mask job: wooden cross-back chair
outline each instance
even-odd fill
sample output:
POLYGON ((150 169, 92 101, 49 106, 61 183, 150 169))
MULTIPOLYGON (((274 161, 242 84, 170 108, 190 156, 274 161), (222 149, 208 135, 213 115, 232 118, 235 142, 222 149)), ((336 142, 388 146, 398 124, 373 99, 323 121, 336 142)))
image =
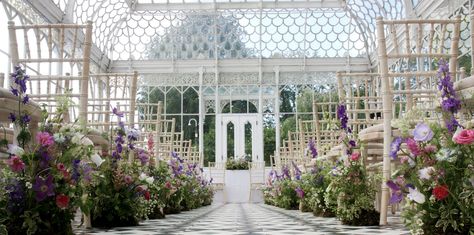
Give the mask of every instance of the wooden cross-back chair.
MULTIPOLYGON (((433 65, 435 61, 441 58, 449 59, 449 67, 452 77, 456 77, 459 38, 461 18, 457 16, 452 20, 385 20, 381 17, 377 18, 378 55, 380 76, 382 80, 383 118, 383 182, 388 180, 391 176, 391 160, 389 156, 390 147, 394 134, 391 125, 392 120, 402 118, 405 113, 415 108, 420 110, 424 113, 426 118, 435 118, 437 84, 438 79, 436 69, 433 65)), ((382 188, 380 222, 381 226, 387 224, 387 211, 389 195, 389 190, 384 182, 382 188)))
POLYGON ((70 115, 72 120, 81 118, 84 125, 87 118, 87 109, 89 92, 88 85, 90 69, 90 55, 92 40, 92 22, 88 21, 86 25, 69 24, 27 25, 16 26, 14 21, 9 21, 8 24, 12 65, 22 65, 30 76, 28 93, 32 99, 39 103, 45 103, 49 112, 55 112, 58 105, 57 99, 66 95, 72 99, 75 104, 72 108, 70 115))
POLYGON ((107 132, 111 129, 111 126, 117 125, 118 119, 112 114, 112 109, 116 108, 125 115, 121 119, 127 126, 131 128, 135 126, 137 82, 138 74, 136 71, 132 73, 117 73, 91 74, 90 84, 91 94, 88 103, 88 112, 89 116, 87 125, 96 127, 97 130, 107 132))
POLYGON ((315 124, 315 141, 318 152, 318 159, 324 160, 329 154, 331 158, 332 157, 336 157, 340 151, 334 151, 333 148, 338 145, 338 134, 333 129, 332 122, 337 120, 336 112, 337 110, 338 102, 334 101, 324 101, 320 102, 316 101, 313 101, 313 116, 315 124))

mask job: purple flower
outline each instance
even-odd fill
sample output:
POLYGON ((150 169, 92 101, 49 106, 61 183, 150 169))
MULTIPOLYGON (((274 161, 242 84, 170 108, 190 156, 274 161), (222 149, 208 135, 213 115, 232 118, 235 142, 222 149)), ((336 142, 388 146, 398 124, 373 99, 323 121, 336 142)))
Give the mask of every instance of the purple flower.
POLYGON ((418 123, 413 132, 414 140, 418 141, 419 142, 425 142, 429 141, 433 138, 434 134, 433 132, 427 124, 423 123, 418 123))
POLYGON ((55 187, 53 183, 53 176, 51 175, 47 175, 49 176, 45 179, 44 180, 41 176, 37 176, 33 185, 33 189, 36 193, 35 197, 38 202, 40 202, 44 200, 48 197, 53 196, 55 195, 54 190, 55 187))
POLYGON ((445 124, 447 128, 450 133, 454 133, 460 125, 456 119, 452 114, 450 118, 445 120, 445 124))
POLYGON ((9 200, 8 201, 7 210, 11 213, 19 213, 23 212, 24 208, 25 192, 23 184, 19 181, 15 179, 12 179, 5 188, 5 189, 8 193, 9 200))
POLYGON ((40 158, 39 165, 41 169, 45 169, 45 168, 49 167, 50 164, 49 164, 52 159, 53 158, 49 155, 48 151, 44 150, 40 152, 40 158))
POLYGON ((298 198, 303 199, 304 197, 304 192, 302 188, 301 187, 297 187, 295 190, 298 198))
POLYGON ((12 86, 10 90, 13 95, 18 96, 19 96, 19 93, 18 89, 17 89, 13 87, 12 86))
POLYGON ((350 140, 349 143, 350 146, 352 147, 356 147, 356 142, 354 140, 350 140))
POLYGON ((339 104, 337 108, 337 118, 339 119, 341 126, 342 129, 347 130, 348 117, 347 116, 346 112, 346 108, 344 104, 339 104))
POLYGON ((21 119, 21 120, 23 124, 28 124, 31 120, 29 116, 29 115, 26 114, 22 116, 21 119))
POLYGON ((400 187, 391 180, 390 180, 388 181, 387 181, 386 185, 391 189, 392 193, 389 204, 394 204, 398 203, 402 201, 403 197, 400 187))
POLYGON ((113 114, 120 118, 123 117, 124 114, 117 109, 119 108, 114 107, 112 110, 113 114))
POLYGON ((144 165, 149 161, 149 157, 147 153, 142 149, 140 149, 138 153, 138 158, 140 161, 142 165, 144 165))
POLYGON ((397 154, 400 149, 402 142, 402 138, 400 137, 396 137, 391 144, 391 147, 389 155, 392 159, 395 159, 397 156, 397 154))
POLYGON ((85 163, 83 164, 82 165, 83 178, 86 182, 90 182, 92 179, 92 168, 89 164, 85 163))
POLYGON ((29 101, 29 96, 27 95, 26 94, 23 98, 22 102, 23 104, 27 104, 29 101))
POLYGON ((15 122, 16 121, 16 117, 15 114, 11 113, 10 112, 8 119, 12 121, 10 122, 15 122))
POLYGON ((448 98, 443 100, 442 103, 442 109, 447 112, 455 113, 459 112, 458 111, 461 107, 461 101, 455 98, 451 97, 448 98))
POLYGON ((81 160, 77 159, 74 159, 72 162, 72 164, 73 166, 71 179, 75 181, 76 182, 78 181, 80 176, 81 176, 80 171, 80 164, 81 160))
POLYGON ((308 145, 308 147, 311 152, 312 158, 316 158, 318 154, 317 150, 315 146, 315 141, 312 139, 310 139, 308 145))

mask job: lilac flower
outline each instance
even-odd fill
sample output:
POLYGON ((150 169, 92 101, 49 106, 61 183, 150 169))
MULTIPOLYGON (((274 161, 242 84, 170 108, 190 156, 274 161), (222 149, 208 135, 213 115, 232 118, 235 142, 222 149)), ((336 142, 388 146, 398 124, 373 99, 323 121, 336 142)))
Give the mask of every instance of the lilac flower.
POLYGON ((317 150, 315 146, 315 141, 312 139, 310 139, 308 145, 308 147, 311 152, 312 158, 316 158, 318 154, 317 150))
POLYGON ((344 104, 339 104, 337 108, 337 118, 339 119, 341 126, 342 129, 347 130, 347 126, 348 118, 346 112, 346 108, 344 104))
POLYGON ((400 137, 396 137, 391 144, 391 149, 389 155, 392 159, 395 159, 397 156, 397 154, 400 149, 402 142, 402 138, 400 137))
POLYGON ((418 141, 419 142, 425 142, 429 141, 433 138, 434 134, 433 132, 427 124, 423 123, 418 123, 420 124, 417 124, 413 132, 414 140, 418 141))
POLYGON ((386 185, 391 189, 392 193, 389 204, 394 204, 398 203, 402 201, 403 197, 400 187, 391 180, 390 180, 388 181, 387 181, 386 185))
POLYGON ((80 164, 81 160, 77 159, 74 159, 72 162, 73 167, 71 179, 75 181, 76 182, 78 182, 80 175, 81 177, 80 170, 80 164))
POLYGON ((149 157, 147 153, 142 149, 140 149, 138 153, 138 158, 140 161, 142 165, 144 165, 149 161, 149 157))
POLYGON ((16 115, 12 113, 10 113, 8 119, 12 121, 10 122, 15 122, 16 120, 16 115))
POLYGON ((48 197, 53 196, 55 195, 54 190, 55 187, 53 181, 53 176, 51 175, 47 175, 49 176, 45 179, 40 176, 37 176, 33 185, 33 189, 36 193, 35 197, 38 202, 40 202, 44 200, 48 197))
POLYGON ((121 112, 117 109, 119 108, 114 107, 112 110, 113 114, 120 118, 124 116, 123 112, 121 112))
POLYGON ((40 158, 39 165, 41 169, 45 169, 45 168, 49 167, 50 163, 50 162, 52 159, 53 158, 49 155, 48 151, 44 150, 40 152, 40 158))
POLYGON ((92 180, 92 168, 89 164, 85 163, 82 164, 82 169, 83 177, 84 181, 89 182, 93 181, 92 180))
POLYGON ((287 166, 286 165, 282 167, 282 177, 284 178, 288 178, 289 180, 290 176, 290 172, 287 166))
POLYGON ((298 197, 298 198, 303 199, 304 197, 304 192, 302 188, 301 187, 297 187, 295 190, 298 197))
POLYGON ((296 180, 300 180, 301 178, 301 171, 295 163, 296 162, 292 161, 292 164, 294 168, 295 174, 295 176, 296 180))

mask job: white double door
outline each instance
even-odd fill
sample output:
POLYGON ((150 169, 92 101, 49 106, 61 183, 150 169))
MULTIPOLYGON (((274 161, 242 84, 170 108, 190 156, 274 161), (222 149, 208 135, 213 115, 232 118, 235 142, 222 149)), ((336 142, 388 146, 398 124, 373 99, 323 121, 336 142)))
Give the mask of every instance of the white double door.
POLYGON ((258 114, 220 114, 216 115, 216 162, 225 162, 229 156, 227 156, 228 145, 227 140, 228 124, 232 122, 234 131, 234 145, 233 156, 241 157, 245 155, 245 125, 250 123, 251 127, 252 153, 252 161, 257 162, 264 161, 263 154, 263 135, 262 116, 258 114))

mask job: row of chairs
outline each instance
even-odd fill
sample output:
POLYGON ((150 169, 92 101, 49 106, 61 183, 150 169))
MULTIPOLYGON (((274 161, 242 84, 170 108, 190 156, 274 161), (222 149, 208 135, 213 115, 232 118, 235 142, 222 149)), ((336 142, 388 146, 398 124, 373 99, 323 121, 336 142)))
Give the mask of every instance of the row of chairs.
MULTIPOLYGON (((385 181, 389 179, 393 168, 397 168, 397 162, 390 159, 389 154, 391 141, 395 137, 400 136, 400 131, 392 127, 393 122, 402 118, 408 113, 417 110, 422 114, 418 120, 440 121, 438 111, 440 94, 438 90, 438 82, 436 62, 442 58, 448 61, 455 89, 463 101, 465 109, 458 115, 462 122, 472 121, 473 112, 474 76, 466 77, 464 68, 458 69, 458 47, 461 18, 457 16, 452 19, 446 20, 385 20, 381 18, 377 18, 378 73, 350 73, 340 72, 336 74, 338 83, 337 90, 339 102, 346 105, 349 121, 349 126, 356 134, 360 142, 364 146, 362 154, 364 163, 371 172, 381 172, 385 181)), ((275 157, 275 164, 279 167, 291 161, 298 162, 298 157, 303 158, 299 165, 310 163, 310 157, 304 149, 310 138, 314 139, 320 153, 318 160, 325 160, 334 161, 343 154, 343 147, 337 145, 338 141, 325 133, 325 126, 318 114, 318 109, 327 103, 315 101, 313 105, 313 118, 311 128, 300 128, 301 133, 296 133, 300 138, 290 143, 291 136, 280 151, 280 156, 275 157), (324 147, 328 142, 331 147, 329 151, 324 147)), ((387 224, 388 199, 389 193, 386 185, 382 184, 377 204, 381 212, 380 224, 387 224)), ((332 119, 336 114, 336 109, 328 107, 326 118, 332 119)), ((471 32, 474 37, 474 27, 471 23, 471 32)), ((471 22, 474 22, 474 13, 471 17, 471 22)))

